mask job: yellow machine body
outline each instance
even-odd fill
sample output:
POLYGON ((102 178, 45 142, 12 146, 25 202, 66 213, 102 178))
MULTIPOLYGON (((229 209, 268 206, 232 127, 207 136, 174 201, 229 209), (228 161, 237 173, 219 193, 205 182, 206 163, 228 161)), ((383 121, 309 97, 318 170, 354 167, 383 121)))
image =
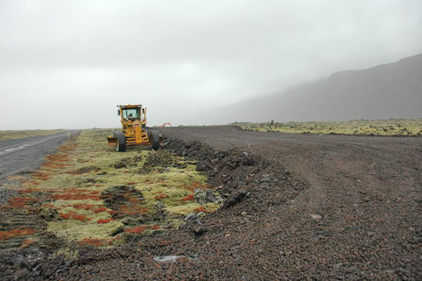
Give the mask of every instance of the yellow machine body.
MULTIPOLYGON (((118 114, 121 118, 122 130, 125 136, 126 140, 126 146, 143 145, 150 145, 151 143, 150 139, 146 130, 146 125, 147 121, 146 114, 146 108, 142 108, 142 105, 132 105, 118 105, 118 114)), ((118 141, 117 136, 111 136, 107 138, 109 146, 116 146, 118 141)))

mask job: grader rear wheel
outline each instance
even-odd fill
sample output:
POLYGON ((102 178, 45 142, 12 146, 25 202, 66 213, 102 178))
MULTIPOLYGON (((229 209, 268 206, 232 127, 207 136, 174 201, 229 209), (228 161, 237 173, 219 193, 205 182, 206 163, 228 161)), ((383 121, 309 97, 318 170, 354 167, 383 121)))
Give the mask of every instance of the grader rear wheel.
POLYGON ((151 132, 149 136, 152 148, 153 148, 153 150, 157 151, 160 147, 160 136, 158 132, 154 131, 152 132, 151 132))

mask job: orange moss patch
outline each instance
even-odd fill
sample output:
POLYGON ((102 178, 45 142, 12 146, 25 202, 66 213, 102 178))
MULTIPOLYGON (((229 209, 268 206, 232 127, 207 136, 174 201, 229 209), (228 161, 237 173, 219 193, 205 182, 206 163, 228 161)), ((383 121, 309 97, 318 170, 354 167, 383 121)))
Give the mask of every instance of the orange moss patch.
POLYGON ((98 205, 82 204, 75 204, 71 206, 76 209, 78 209, 87 210, 92 211, 96 213, 102 212, 107 210, 106 208, 102 207, 98 207, 98 205), (99 210, 101 211, 98 211, 99 210))
POLYGON ((56 207, 52 204, 45 204, 40 207, 42 208, 54 208, 56 207))
POLYGON ((186 185, 186 188, 190 190, 190 191, 194 191, 196 189, 207 189, 207 186, 201 183, 195 182, 193 182, 188 185, 186 185))
POLYGON ((78 145, 74 142, 68 142, 62 145, 58 148, 60 152, 67 153, 68 153, 75 150, 77 146, 78 145))
POLYGON ((50 179, 50 178, 47 174, 40 172, 36 172, 38 173, 35 173, 32 177, 37 180, 45 181, 50 179))
POLYGON ((88 199, 97 200, 101 200, 99 195, 95 195, 100 193, 101 192, 95 190, 89 191, 89 190, 72 187, 73 188, 68 188, 64 189, 62 193, 54 195, 53 198, 55 200, 84 200, 88 199))
POLYGON ((37 241, 26 239, 28 240, 26 240, 22 243, 21 247, 27 247, 32 244, 36 242, 37 241))
POLYGON ((53 155, 49 155, 45 157, 46 159, 46 160, 54 162, 58 161, 61 162, 65 162, 69 161, 68 155, 60 154, 62 155, 56 154, 51 154, 53 155))
POLYGON ((142 225, 135 227, 126 229, 125 232, 132 233, 136 233, 138 234, 143 232, 148 229, 153 229, 155 230, 160 229, 160 226, 156 225, 142 225))
POLYGON ((72 207, 76 209, 91 210, 89 209, 93 208, 93 205, 83 204, 74 204, 72 207))
POLYGON ((122 205, 119 210, 121 212, 130 215, 144 214, 149 212, 149 210, 145 208, 143 208, 139 206, 134 206, 122 205))
POLYGON ((103 246, 112 245, 114 239, 100 239, 96 238, 94 239, 86 238, 82 240, 77 243, 81 245, 98 246, 96 247, 103 246))
POLYGON ((48 163, 44 163, 42 166, 43 169, 62 169, 66 167, 67 165, 62 163, 52 162, 46 162, 48 163))
POLYGON ((143 225, 145 226, 140 226, 126 229, 125 232, 132 233, 141 233, 148 229, 150 227, 147 225, 143 225))
POLYGON ((94 210, 95 213, 106 212, 108 211, 108 209, 104 207, 101 207, 94 210))
POLYGON ((97 221, 98 224, 103 224, 108 223, 114 219, 100 219, 98 220, 97 221))
POLYGON ((97 205, 83 204, 75 204, 71 206, 76 209, 85 210, 94 212, 95 213, 106 212, 109 210, 105 207, 102 207, 97 205))
POLYGON ((66 167, 69 160, 68 155, 62 154, 53 154, 45 157, 46 161, 42 166, 44 168, 61 169, 66 167))
POLYGON ((84 200, 88 199, 97 200, 101 200, 99 196, 87 194, 70 194, 66 193, 66 194, 55 195, 53 198, 55 199, 53 200, 84 200))
POLYGON ((143 204, 141 203, 144 201, 137 198, 135 198, 131 197, 133 198, 129 198, 129 202, 130 202, 135 205, 143 204))
POLYGON ((34 234, 36 231, 34 229, 28 228, 23 228, 19 229, 15 229, 8 231, 0 231, 0 241, 6 240, 12 237, 27 235, 34 234))
POLYGON ((183 202, 190 201, 194 201, 194 194, 190 194, 186 196, 183 198, 179 200, 181 201, 185 201, 183 202))
POLYGON ((62 207, 58 207, 53 204, 45 204, 43 205, 42 205, 40 209, 47 208, 52 208, 57 210, 61 210, 63 209, 62 207))
POLYGON ((68 213, 60 213, 60 217, 64 219, 71 219, 78 220, 83 222, 91 220, 93 218, 89 218, 84 215, 78 214, 74 212, 70 212, 68 213))
POLYGON ((209 212, 211 212, 202 206, 197 208, 196 208, 193 210, 199 213, 200 212, 205 212, 203 213, 209 212))
POLYGON ((27 181, 23 183, 23 185, 24 187, 35 186, 39 185, 39 183, 32 181, 27 181))
POLYGON ((40 201, 39 200, 39 199, 27 197, 13 197, 8 199, 9 204, 13 207, 23 207, 28 204, 36 202, 40 201))
POLYGON ((169 197, 165 194, 159 194, 161 195, 156 195, 154 198, 157 200, 168 198, 169 197))

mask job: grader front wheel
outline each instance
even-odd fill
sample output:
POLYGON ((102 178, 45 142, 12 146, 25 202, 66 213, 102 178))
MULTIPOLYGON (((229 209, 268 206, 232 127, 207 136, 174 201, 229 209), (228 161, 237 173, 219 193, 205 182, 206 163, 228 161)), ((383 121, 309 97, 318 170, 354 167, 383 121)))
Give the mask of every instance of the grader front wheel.
POLYGON ((116 151, 119 152, 125 152, 126 150, 126 138, 124 133, 122 132, 116 132, 113 134, 116 139, 117 139, 116 144, 116 151))

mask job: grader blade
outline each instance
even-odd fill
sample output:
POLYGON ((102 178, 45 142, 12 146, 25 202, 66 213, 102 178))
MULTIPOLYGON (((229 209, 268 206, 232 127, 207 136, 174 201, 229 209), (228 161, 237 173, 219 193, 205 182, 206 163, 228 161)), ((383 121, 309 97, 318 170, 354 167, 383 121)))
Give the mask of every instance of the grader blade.
POLYGON ((109 147, 110 146, 116 147, 117 145, 117 138, 113 137, 107 137, 109 147))

